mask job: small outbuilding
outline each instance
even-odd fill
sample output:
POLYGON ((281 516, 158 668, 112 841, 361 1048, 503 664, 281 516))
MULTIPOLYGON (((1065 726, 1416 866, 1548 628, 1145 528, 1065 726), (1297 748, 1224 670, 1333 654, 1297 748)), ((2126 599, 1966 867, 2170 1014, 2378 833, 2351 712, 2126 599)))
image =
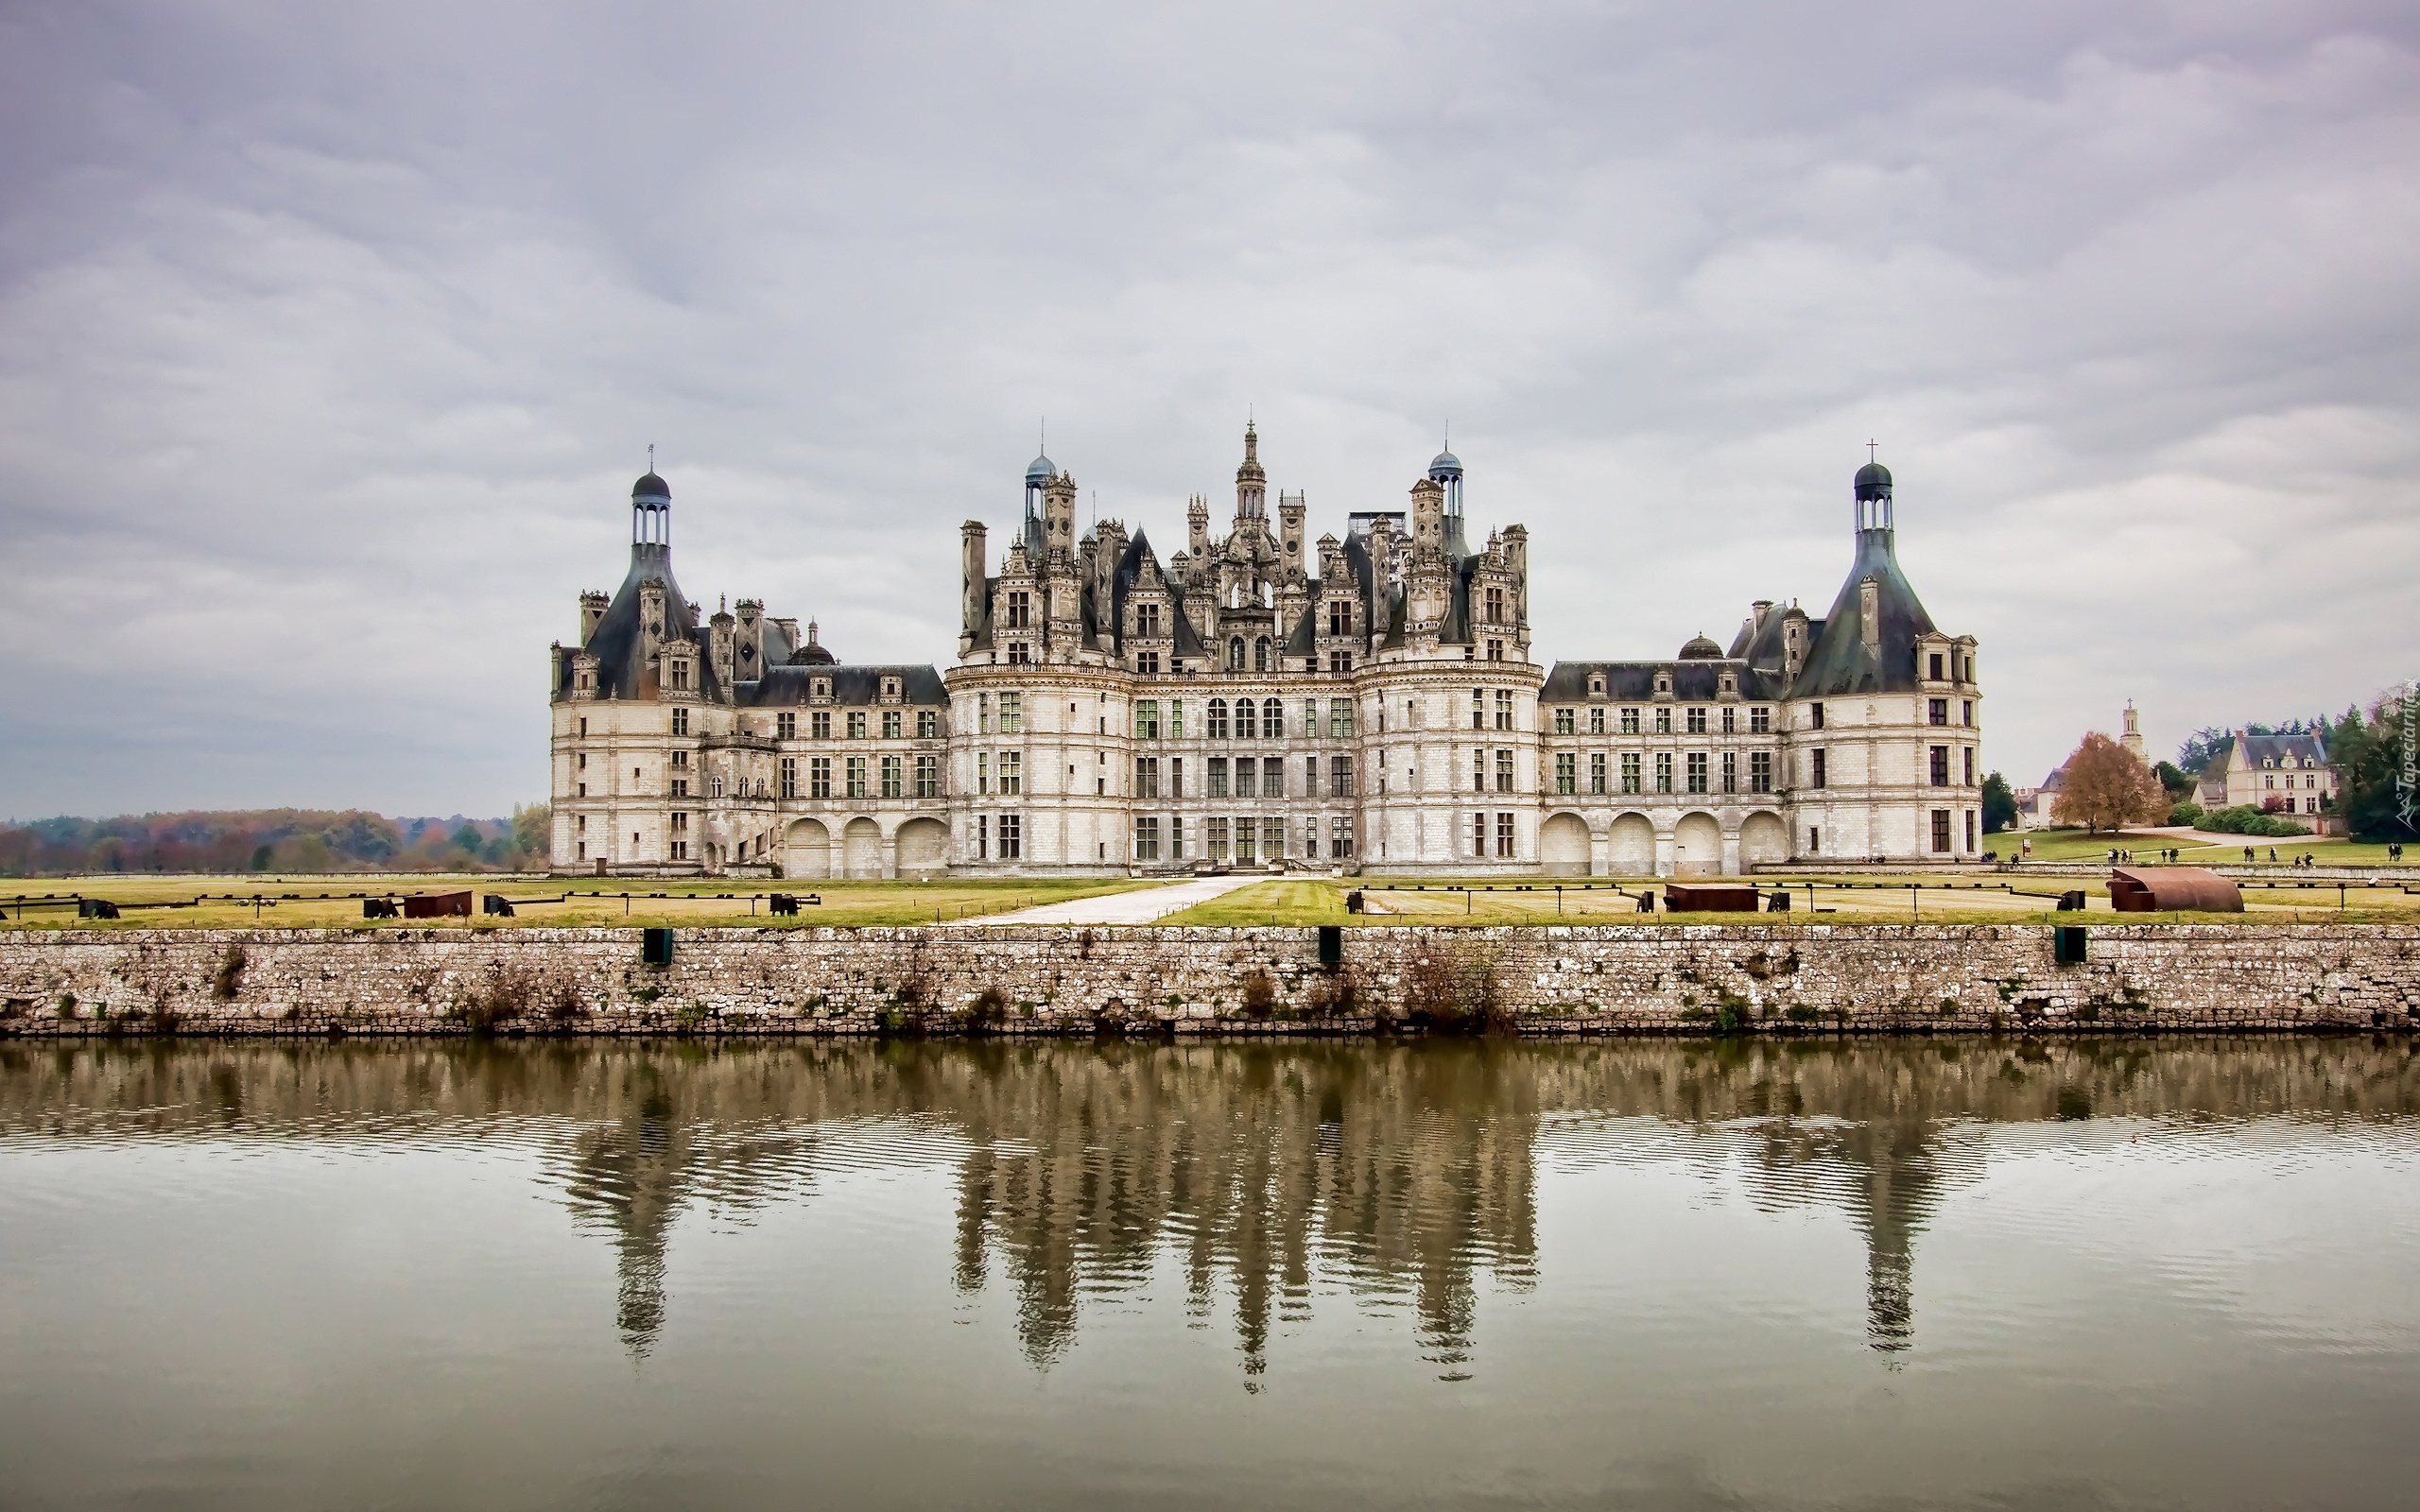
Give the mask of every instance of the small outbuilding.
POLYGON ((2181 911, 2241 913, 2244 907, 2239 887, 2234 881, 2204 868, 2178 867, 2112 868, 2109 888, 2113 909, 2122 912, 2159 912, 2181 911))

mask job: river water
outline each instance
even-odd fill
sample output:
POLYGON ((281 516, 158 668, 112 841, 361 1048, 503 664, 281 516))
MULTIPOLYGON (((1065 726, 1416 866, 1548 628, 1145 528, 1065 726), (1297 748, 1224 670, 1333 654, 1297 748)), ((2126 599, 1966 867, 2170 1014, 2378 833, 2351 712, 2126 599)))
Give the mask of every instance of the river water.
POLYGON ((2420 1070, 2407 1042, 2343 1040, 2101 1042, 1206 1044, 134 1044, 0 1049, 0 1507, 2405 1507, 2420 1498, 2420 1070))

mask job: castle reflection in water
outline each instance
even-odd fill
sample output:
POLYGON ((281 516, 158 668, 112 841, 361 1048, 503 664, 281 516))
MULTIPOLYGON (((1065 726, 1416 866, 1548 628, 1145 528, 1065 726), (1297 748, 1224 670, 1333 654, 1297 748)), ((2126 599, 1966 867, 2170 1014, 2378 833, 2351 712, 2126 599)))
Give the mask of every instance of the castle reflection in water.
POLYGON ((729 1214, 813 1198, 819 1176, 840 1166, 944 1162, 955 1169, 957 1285, 973 1293, 1006 1278, 1028 1358, 1046 1364, 1074 1340, 1086 1294, 1142 1287, 1161 1266, 1181 1265, 1191 1309, 1207 1315, 1227 1294, 1248 1374, 1262 1370, 1273 1320, 1307 1307, 1315 1277, 1414 1311, 1423 1356, 1450 1366, 1469 1357, 1480 1278, 1517 1288, 1535 1276, 1538 1172, 1566 1131, 1640 1118, 1687 1138, 1614 1141, 1737 1172, 1755 1204, 1842 1210, 1865 1237, 1869 1341, 1880 1351, 1905 1349, 1915 1325, 1914 1246, 1944 1194, 1981 1174, 1975 1124, 2113 1116, 2188 1118, 2216 1110, 2394 1117, 2420 1108, 2410 1051, 2362 1040, 2029 1042, 1574 1042, 1089 1044, 1003 1042, 641 1045, 574 1043, 0 1048, 0 1130, 32 1132, 105 1125, 115 1134, 419 1137, 452 1120, 511 1124, 535 1145, 576 1216, 612 1237, 619 1258, 618 1328, 629 1349, 645 1353, 666 1320, 666 1245, 677 1219, 702 1207, 729 1214))

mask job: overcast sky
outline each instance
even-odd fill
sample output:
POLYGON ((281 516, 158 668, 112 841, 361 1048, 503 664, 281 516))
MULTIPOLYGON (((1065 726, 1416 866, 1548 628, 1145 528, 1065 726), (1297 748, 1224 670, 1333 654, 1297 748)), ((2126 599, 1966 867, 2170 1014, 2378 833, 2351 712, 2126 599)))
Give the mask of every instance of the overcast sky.
POLYGON ((1190 492, 1226 518, 1248 409, 1274 488, 1308 490, 1314 537, 1355 509, 1399 507, 1450 421, 1475 526, 1529 525, 1539 659, 1666 657, 1699 630, 1726 641, 1757 596, 1828 608, 1850 561, 1850 477, 1873 438, 1897 476, 1900 557, 1937 623, 1981 640, 1989 765, 2028 784, 2133 696, 2158 749, 2201 725, 2336 712, 2419 671, 2420 11, 2397 3, 1906 5, 874 6, 319 5, 9 0, 0 27, 0 815, 290 804, 494 814, 545 794, 545 645, 576 637, 577 593, 620 581, 629 490, 652 443, 675 494, 675 563, 691 598, 761 596, 851 661, 945 662, 955 651, 959 522, 1011 523, 1039 421, 1093 508, 1178 548, 1190 492))

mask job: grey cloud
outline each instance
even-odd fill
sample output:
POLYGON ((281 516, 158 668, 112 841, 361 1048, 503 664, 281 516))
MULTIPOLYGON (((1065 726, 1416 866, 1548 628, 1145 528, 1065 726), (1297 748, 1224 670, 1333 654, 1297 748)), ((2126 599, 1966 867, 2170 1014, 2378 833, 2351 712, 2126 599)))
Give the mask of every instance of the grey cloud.
POLYGON ((1539 545, 1543 655, 1661 654, 1776 593, 1826 604, 1846 564, 1846 479, 1875 435, 1902 480, 1903 553, 1936 618, 1986 643, 1993 764, 2028 782, 2132 695, 2161 744, 2204 722, 2331 710, 2411 675, 2416 232, 2420 231, 2420 38, 2398 6, 1686 6, 1056 8, 59 6, 0 16, 0 810, 23 815, 224 802, 349 802, 402 811, 494 810, 543 791, 542 646, 571 629, 573 594, 618 576, 627 487, 653 439, 675 487, 683 586, 770 597, 852 658, 940 659, 951 646, 957 520, 1009 515, 1038 416, 1098 507, 1176 541, 1186 493, 1222 494, 1249 404, 1277 480, 1310 490, 1316 530, 1401 495, 1450 417, 1480 524, 1524 520, 1539 545))

